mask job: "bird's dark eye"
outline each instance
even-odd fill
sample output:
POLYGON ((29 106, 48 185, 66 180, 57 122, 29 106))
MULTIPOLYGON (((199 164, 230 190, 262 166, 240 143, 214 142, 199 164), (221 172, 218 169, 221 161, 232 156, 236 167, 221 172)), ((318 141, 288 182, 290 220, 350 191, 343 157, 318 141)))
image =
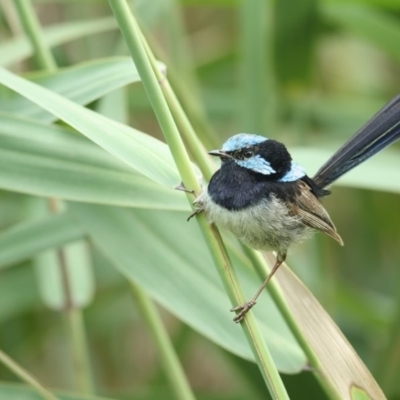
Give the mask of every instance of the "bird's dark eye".
POLYGON ((254 152, 250 150, 246 150, 243 154, 244 157, 247 158, 248 158, 252 157, 254 153, 252 153, 254 152))

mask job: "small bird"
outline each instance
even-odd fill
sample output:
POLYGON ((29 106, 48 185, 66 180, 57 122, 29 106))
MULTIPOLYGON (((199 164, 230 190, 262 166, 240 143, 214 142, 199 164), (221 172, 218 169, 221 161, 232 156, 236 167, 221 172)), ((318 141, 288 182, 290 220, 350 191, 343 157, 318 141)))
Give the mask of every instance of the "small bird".
POLYGON ((311 236, 314 231, 320 231, 328 235, 342 245, 344 244, 320 199, 331 192, 325 188, 341 176, 400 138, 400 94, 385 106, 335 153, 320 169, 313 178, 308 177, 303 167, 293 161, 286 147, 280 142, 258 135, 242 133, 229 138, 223 145, 221 150, 213 150, 208 153, 221 159, 221 167, 212 177, 207 187, 193 203, 199 208, 191 215, 204 212, 209 222, 231 231, 242 242, 252 248, 259 250, 272 250, 276 252, 276 262, 268 276, 253 298, 245 304, 235 307, 231 311, 237 312, 234 322, 241 322, 245 315, 256 303, 258 297, 286 257, 289 247, 311 236))

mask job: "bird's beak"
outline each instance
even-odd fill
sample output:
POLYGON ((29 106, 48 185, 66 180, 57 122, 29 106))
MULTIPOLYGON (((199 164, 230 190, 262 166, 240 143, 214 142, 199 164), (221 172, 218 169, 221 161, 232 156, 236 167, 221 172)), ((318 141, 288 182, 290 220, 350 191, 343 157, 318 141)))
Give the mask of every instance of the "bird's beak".
POLYGON ((213 150, 209 152, 208 153, 208 154, 222 158, 232 158, 232 156, 220 150, 213 150))

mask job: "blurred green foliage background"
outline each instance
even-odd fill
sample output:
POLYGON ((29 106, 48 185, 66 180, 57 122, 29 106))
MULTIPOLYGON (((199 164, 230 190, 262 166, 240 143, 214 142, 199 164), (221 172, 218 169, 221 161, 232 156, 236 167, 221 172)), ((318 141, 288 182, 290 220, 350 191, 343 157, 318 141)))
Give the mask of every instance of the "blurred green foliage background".
MULTIPOLYGON (((310 176, 318 169, 321 154, 329 154, 337 148, 393 96, 400 92, 400 3, 395 0, 281 0, 276 2, 253 0, 137 0, 132 2, 145 33, 159 59, 167 65, 169 79, 199 134, 209 149, 217 147, 232 134, 239 132, 257 133, 286 143, 296 160, 307 166, 310 176)), ((333 187, 333 194, 324 203, 345 243, 343 248, 321 234, 291 251, 288 263, 312 291, 343 331, 390 399, 400 399, 400 281, 400 194, 399 146, 395 145, 368 165, 363 166, 333 187)), ((91 267, 86 282, 83 316, 97 394, 118 399, 166 399, 173 398, 147 331, 131 297, 129 286, 98 250, 91 248, 91 267)), ((36 259, 26 261, 0 272, 0 347, 48 386, 72 391, 76 389, 67 323, 57 304, 51 309, 44 300, 38 271, 32 268, 36 259)), ((34 7, 60 69, 84 62, 127 53, 106 0, 33 0, 34 7)), ((265 388, 256 366, 224 350, 199 334, 161 307, 160 311, 195 394, 200 399, 265 399, 265 388)), ((90 101, 89 109, 100 109, 120 120, 127 118, 130 125, 162 140, 162 136, 142 86, 136 82, 111 93, 101 101, 90 101)), ((0 5, 0 63, 13 71, 38 80, 46 76, 46 72, 36 72, 38 64, 18 40, 23 33, 13 0, 1 0, 0 5)), ((28 194, 3 189, 0 193, 0 229, 5 230, 33 216, 41 215, 40 205, 33 205, 28 194)), ((324 399, 324 395, 311 374, 304 372, 296 375, 285 375, 284 380, 292 399, 324 399)), ((17 378, 0 364, 0 381, 13 382, 17 378)), ((0 111, 9 111, 8 92, 1 90, 0 111)), ((12 389, 0 398, 14 399, 12 389)), ((7 385, 0 386, 6 393, 7 385)))

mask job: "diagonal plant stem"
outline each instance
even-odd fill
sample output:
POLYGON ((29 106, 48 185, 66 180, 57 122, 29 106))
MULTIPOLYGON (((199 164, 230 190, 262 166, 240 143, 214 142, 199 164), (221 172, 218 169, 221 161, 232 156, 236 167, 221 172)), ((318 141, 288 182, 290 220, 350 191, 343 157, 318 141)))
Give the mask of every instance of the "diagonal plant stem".
POLYGON ((209 180, 214 172, 214 167, 210 160, 206 155, 205 149, 202 143, 197 136, 195 131, 181 105, 177 97, 171 87, 167 78, 160 70, 157 65, 157 62, 146 40, 142 34, 141 39, 157 80, 163 83, 160 85, 166 100, 177 124, 180 128, 183 136, 191 153, 199 166, 202 173, 205 179, 209 180))
POLYGON ((21 23, 27 36, 30 41, 32 46, 34 49, 34 53, 39 67, 50 71, 54 71, 57 69, 57 65, 53 56, 50 50, 47 46, 44 40, 39 22, 35 14, 34 9, 30 0, 15 0, 15 5, 17 9, 21 23))
POLYGON ((2 351, 0 349, 0 362, 4 365, 23 381, 31 386, 41 395, 43 399, 48 400, 60 400, 49 391, 41 384, 31 375, 12 359, 2 351))
MULTIPOLYGON (((110 6, 115 16, 138 71, 161 128, 169 145, 172 154, 185 186, 199 192, 200 187, 192 167, 187 153, 160 87, 164 83, 158 81, 154 73, 141 39, 140 29, 126 1, 122 0, 117 1, 109 0, 110 6)), ((288 395, 275 365, 254 318, 250 311, 241 325, 252 350, 269 391, 273 399, 289 399, 288 395)), ((244 303, 244 297, 219 233, 215 227, 210 227, 203 215, 198 215, 197 219, 225 288, 233 305, 244 303)), ((188 194, 189 199, 194 197, 188 194)))
POLYGON ((194 74, 192 69, 193 65, 189 43, 184 39, 184 23, 178 0, 170 0, 170 4, 168 8, 168 14, 165 19, 165 24, 169 42, 171 45, 171 54, 169 55, 165 52, 163 46, 158 45, 156 41, 152 39, 151 32, 143 31, 151 46, 156 57, 161 60, 168 60, 168 72, 169 79, 174 90, 184 107, 186 113, 198 131, 203 143, 210 148, 216 146, 217 137, 213 132, 208 120, 204 106, 201 101, 200 91, 198 85, 198 79, 194 74), (173 64, 169 62, 173 60, 173 64))
POLYGON ((195 400, 195 397, 185 376, 185 374, 166 330, 163 324, 155 306, 146 293, 135 284, 130 281, 131 290, 132 294, 135 299, 143 318, 146 322, 149 330, 152 335, 162 362, 164 365, 164 370, 168 378, 175 393, 177 399, 182 400, 195 400))

